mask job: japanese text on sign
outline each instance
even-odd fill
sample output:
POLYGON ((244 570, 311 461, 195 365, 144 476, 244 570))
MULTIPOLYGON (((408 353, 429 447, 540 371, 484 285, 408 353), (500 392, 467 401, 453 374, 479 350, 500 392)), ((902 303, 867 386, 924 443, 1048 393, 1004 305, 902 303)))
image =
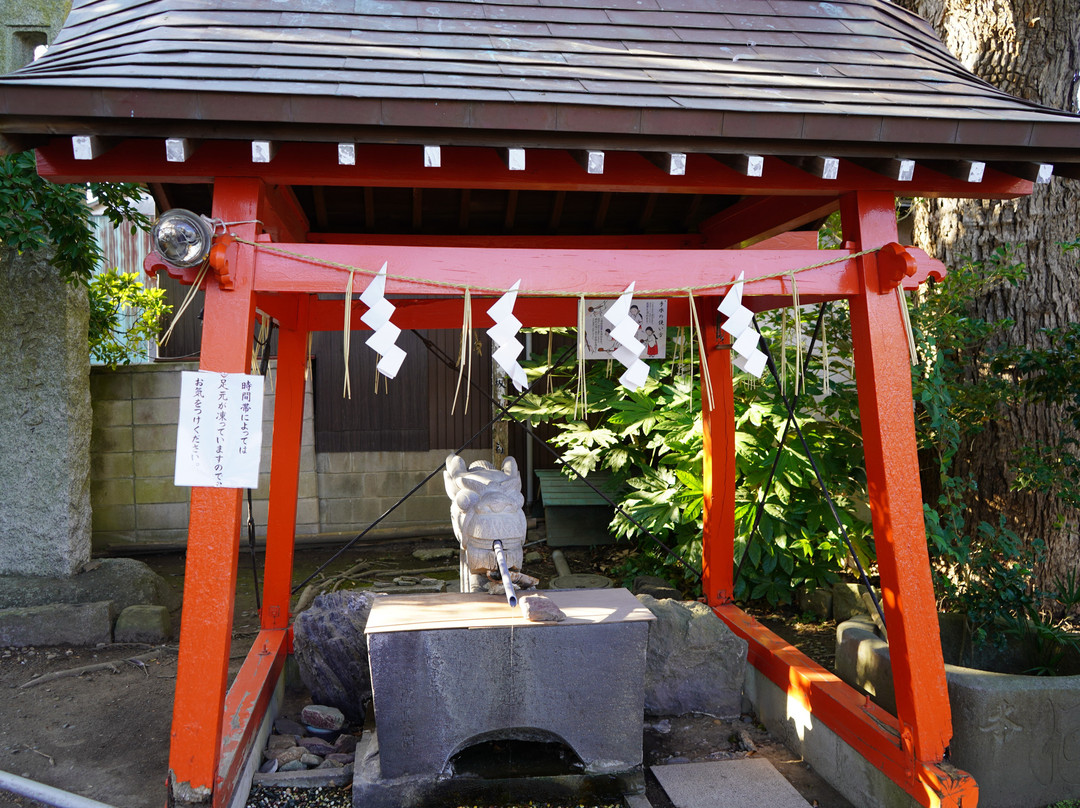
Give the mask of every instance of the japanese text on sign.
POLYGON ((263 377, 257 376, 199 371, 186 371, 181 373, 181 388, 174 483, 179 486, 257 488, 262 435, 263 377))

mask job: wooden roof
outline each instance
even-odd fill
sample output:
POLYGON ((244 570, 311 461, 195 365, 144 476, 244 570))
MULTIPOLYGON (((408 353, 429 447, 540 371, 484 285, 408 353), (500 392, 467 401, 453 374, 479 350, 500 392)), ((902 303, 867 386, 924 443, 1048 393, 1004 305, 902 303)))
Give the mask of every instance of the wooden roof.
POLYGON ((485 145, 684 149, 691 140, 695 150, 754 148, 757 153, 817 155, 825 143, 834 155, 1077 161, 1078 117, 1013 98, 972 76, 950 55, 924 21, 884 0, 504 0, 500 2, 382 0, 77 0, 62 31, 46 57, 0 80, 0 133, 16 144, 35 134, 84 133, 165 137, 272 137, 290 141, 428 142, 437 131, 443 145, 485 145))

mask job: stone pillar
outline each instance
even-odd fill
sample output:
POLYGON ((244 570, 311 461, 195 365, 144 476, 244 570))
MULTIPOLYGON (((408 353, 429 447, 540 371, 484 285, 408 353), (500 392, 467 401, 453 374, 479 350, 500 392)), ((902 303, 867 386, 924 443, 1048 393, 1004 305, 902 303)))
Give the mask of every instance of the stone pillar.
POLYGON ((9 249, 0 253, 0 341, 0 525, 0 573, 58 577, 72 576, 91 556, 90 459, 91 414, 87 334, 89 306, 84 288, 65 283, 43 254, 19 256, 9 249))

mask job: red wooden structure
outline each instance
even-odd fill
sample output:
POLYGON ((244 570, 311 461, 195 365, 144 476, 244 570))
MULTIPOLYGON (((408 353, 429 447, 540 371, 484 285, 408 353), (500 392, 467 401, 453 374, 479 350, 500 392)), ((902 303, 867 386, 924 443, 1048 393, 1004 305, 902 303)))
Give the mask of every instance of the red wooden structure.
MULTIPOLYGON (((971 808, 978 798, 973 780, 945 764, 950 715, 925 538, 912 414, 910 368, 897 287, 912 288, 942 267, 918 250, 898 248, 894 207, 897 196, 1016 197, 1056 172, 1079 174, 1078 119, 1004 96, 967 75, 919 20, 879 0, 842 0, 825 16, 817 3, 668 0, 629 10, 614 0, 564 8, 543 4, 382 2, 365 13, 300 2, 294 14, 257 1, 212 9, 178 0, 171 16, 154 4, 117 2, 104 12, 83 0, 47 58, 0 81, 0 149, 37 147, 39 173, 52 181, 121 180, 148 183, 165 207, 185 205, 225 222, 206 277, 202 369, 246 373, 256 309, 273 317, 281 328, 261 631, 231 689, 227 677, 241 519, 240 490, 193 488, 168 793, 172 805, 228 805, 290 647, 290 594, 308 333, 342 328, 349 267, 358 270, 357 289, 386 261, 400 328, 461 328, 464 291, 494 297, 522 279, 516 314, 526 325, 575 326, 578 294, 615 296, 636 281, 638 295, 667 297, 670 325, 688 324, 691 304, 710 335, 717 303, 739 273, 746 273, 745 301, 757 311, 791 304, 795 281, 801 303, 845 299, 850 306, 869 495, 895 681, 897 716, 888 715, 731 604, 734 542, 734 427, 729 346, 713 340, 703 347, 716 395, 704 404, 704 585, 708 602, 750 645, 751 664, 923 805, 971 808), (822 253, 798 230, 840 209, 845 249, 822 253)), ((473 327, 489 326, 478 300, 473 327)), ((191 284, 196 271, 170 270, 191 284)), ((353 299, 353 329, 364 306, 353 299)))

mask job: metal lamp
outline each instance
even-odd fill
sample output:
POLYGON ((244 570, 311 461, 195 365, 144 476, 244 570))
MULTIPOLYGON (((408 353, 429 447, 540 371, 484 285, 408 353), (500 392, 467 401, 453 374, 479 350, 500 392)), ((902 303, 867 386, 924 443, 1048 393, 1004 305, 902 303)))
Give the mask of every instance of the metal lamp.
POLYGON ((213 229, 206 219, 190 211, 183 209, 172 209, 162 214, 152 228, 151 235, 154 248, 165 261, 179 268, 186 268, 199 265, 208 257, 212 245, 213 229))

